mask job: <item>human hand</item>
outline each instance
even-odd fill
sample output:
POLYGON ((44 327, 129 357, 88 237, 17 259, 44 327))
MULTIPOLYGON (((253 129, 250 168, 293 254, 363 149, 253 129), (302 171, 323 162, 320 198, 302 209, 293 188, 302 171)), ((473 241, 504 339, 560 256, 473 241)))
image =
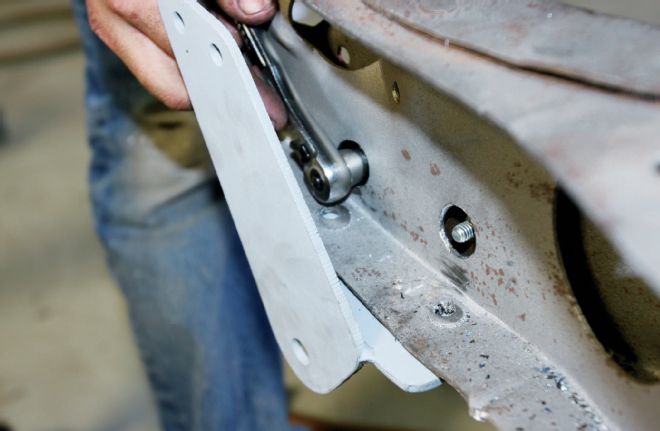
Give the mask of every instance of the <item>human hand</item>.
MULTIPOLYGON (((180 110, 191 109, 191 102, 179 71, 158 9, 157 0, 86 0, 90 24, 91 28, 99 37, 126 65, 146 89, 170 108, 180 110)), ((272 18, 276 11, 275 0, 216 0, 219 6, 227 16, 247 24, 260 24, 272 18)), ((252 73, 273 125, 278 129, 284 126, 287 120, 286 110, 279 96, 260 76, 254 68, 252 73)), ((222 17, 217 17, 228 28, 238 43, 242 42, 238 32, 234 25, 222 17)))

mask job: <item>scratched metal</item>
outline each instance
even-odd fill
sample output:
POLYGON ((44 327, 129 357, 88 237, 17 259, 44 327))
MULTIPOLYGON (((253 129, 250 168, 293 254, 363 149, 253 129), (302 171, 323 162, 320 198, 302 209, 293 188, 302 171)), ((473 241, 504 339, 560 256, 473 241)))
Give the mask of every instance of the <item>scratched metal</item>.
MULTIPOLYGON (((474 417, 490 420, 502 429, 653 429, 660 419, 658 386, 639 384, 615 365, 594 337, 575 302, 557 254, 553 222, 554 176, 571 178, 587 154, 597 166, 606 155, 577 148, 576 160, 564 167, 550 143, 564 149, 600 138, 602 147, 620 144, 608 136, 630 131, 635 118, 646 127, 641 136, 628 136, 624 142, 647 155, 636 168, 640 179, 615 173, 605 186, 617 193, 623 187, 616 180, 650 181, 640 167, 650 163, 651 178, 655 179, 647 141, 660 126, 656 105, 494 65, 434 43, 427 38, 403 28, 358 3, 336 0, 323 3, 324 11, 347 30, 361 22, 360 38, 376 49, 421 74, 428 83, 385 60, 354 72, 337 69, 316 55, 279 17, 273 24, 269 49, 295 87, 295 94, 318 126, 336 143, 352 138, 364 148, 370 162, 370 181, 342 206, 351 216, 333 217, 306 196, 336 271, 377 318, 424 364, 459 390, 469 401, 474 417), (477 227, 477 249, 469 259, 461 259, 448 252, 438 235, 441 208, 452 203, 463 207, 477 227), (444 319, 433 311, 438 302, 452 300, 462 310, 458 320, 444 319), (396 81, 401 94, 397 104, 392 98, 392 85, 396 81), (550 173, 536 162, 550 158, 550 173), (608 130, 592 126, 609 122, 608 130), (521 148, 529 149, 536 160, 521 148)), ((595 178, 587 174, 571 190, 585 200, 599 222, 610 219, 612 206, 595 178), (601 192, 597 198, 582 195, 585 184, 601 192)), ((640 195, 657 193, 657 186, 649 185, 640 195)), ((657 239, 658 229, 647 234, 657 239)))
POLYGON ((518 67, 530 68, 627 91, 656 96, 660 96, 660 27, 627 19, 597 14, 553 0, 363 0, 364 3, 402 23, 430 35, 518 67))

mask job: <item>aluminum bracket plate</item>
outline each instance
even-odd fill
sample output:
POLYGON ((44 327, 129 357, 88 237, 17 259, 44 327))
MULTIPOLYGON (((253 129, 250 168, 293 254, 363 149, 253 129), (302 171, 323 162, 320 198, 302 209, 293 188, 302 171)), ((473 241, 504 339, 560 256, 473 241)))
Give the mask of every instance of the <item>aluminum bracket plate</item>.
POLYGON ((280 348, 296 374, 311 389, 322 393, 331 391, 351 376, 363 362, 371 362, 402 389, 413 392, 430 389, 440 384, 440 380, 411 355, 338 279, 305 200, 265 109, 241 52, 231 35, 213 15, 193 0, 161 0, 159 4, 162 17, 215 168, 223 189, 280 348))
POLYGON ((328 392, 352 375, 359 366, 361 338, 338 279, 316 229, 242 55, 231 35, 217 19, 195 1, 160 1, 161 14, 206 142, 279 345, 297 375, 312 389, 319 392, 328 392))

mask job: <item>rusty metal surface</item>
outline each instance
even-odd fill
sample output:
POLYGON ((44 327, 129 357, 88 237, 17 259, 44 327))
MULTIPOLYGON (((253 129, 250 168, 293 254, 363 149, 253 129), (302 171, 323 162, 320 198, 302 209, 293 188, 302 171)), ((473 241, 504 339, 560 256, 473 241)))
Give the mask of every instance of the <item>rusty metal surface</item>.
POLYGON ((660 293, 660 249, 660 174, 655 166, 660 159, 660 107, 657 103, 512 68, 446 45, 394 22, 355 0, 313 0, 309 2, 332 22, 382 55, 384 59, 357 71, 340 70, 321 58, 280 19, 274 21, 271 51, 295 85, 295 96, 308 108, 311 117, 335 143, 351 138, 361 145, 370 160, 370 181, 337 210, 349 215, 339 224, 324 217, 329 209, 319 207, 309 196, 307 200, 338 274, 374 314, 413 355, 466 396, 475 417, 489 420, 502 429, 652 430, 660 420, 658 384, 641 384, 616 365, 595 337, 576 302, 559 257, 554 230, 554 192, 558 179, 616 245, 633 269, 649 281, 657 298, 660 293), (441 210, 450 203, 463 207, 477 228, 477 251, 466 260, 450 254, 438 235, 441 210), (452 301, 461 312, 446 319, 436 313, 439 302, 452 301), (393 82, 397 83, 397 100, 392 97, 393 82))
POLYGON ((596 14, 552 0, 362 0, 365 4, 401 23, 451 44, 455 44, 515 66, 537 70, 635 93, 660 96, 660 28, 631 20, 596 14))
POLYGON ((541 163, 569 192, 578 202, 584 211, 600 226, 634 271, 643 277, 660 295, 660 246, 660 207, 658 201, 660 187, 660 103, 635 98, 503 66, 462 50, 452 48, 402 26, 359 2, 348 0, 308 0, 307 2, 336 25, 369 46, 377 53, 406 69, 475 112, 478 116, 502 129, 518 144, 541 163))
POLYGON ((505 133, 393 65, 383 61, 356 72, 339 71, 312 53, 286 26, 275 26, 278 43, 271 47, 278 62, 285 65, 286 75, 296 83, 296 96, 301 100, 326 102, 305 104, 316 122, 336 142, 351 138, 362 145, 371 163, 370 181, 338 209, 343 216, 326 219, 329 209, 319 206, 309 195, 307 200, 337 272, 377 318, 425 365, 458 389, 468 400, 475 418, 490 420, 502 429, 611 429, 644 430, 660 419, 652 406, 657 403, 659 390, 634 382, 613 364, 591 333, 575 303, 556 252, 553 225, 553 178, 514 144, 505 133), (479 246, 468 260, 449 254, 438 236, 439 214, 447 203, 459 204, 470 214, 478 230, 479 246), (452 301, 460 310, 461 318, 444 320, 433 309, 441 301, 452 301), (395 79, 402 95, 399 105, 391 101, 390 85, 395 79))

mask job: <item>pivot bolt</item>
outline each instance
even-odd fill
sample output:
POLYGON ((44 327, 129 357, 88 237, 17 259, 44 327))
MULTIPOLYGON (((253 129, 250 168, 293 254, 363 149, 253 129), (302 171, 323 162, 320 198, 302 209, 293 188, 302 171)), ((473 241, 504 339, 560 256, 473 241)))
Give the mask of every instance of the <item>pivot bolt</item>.
POLYGON ((325 188, 325 182, 318 170, 314 169, 310 172, 310 177, 311 183, 314 189, 319 192, 323 192, 325 188))
POLYGON ((470 221, 466 220, 458 224, 452 229, 451 233, 452 239, 458 243, 462 244, 467 242, 474 238, 475 233, 472 225, 470 221))

